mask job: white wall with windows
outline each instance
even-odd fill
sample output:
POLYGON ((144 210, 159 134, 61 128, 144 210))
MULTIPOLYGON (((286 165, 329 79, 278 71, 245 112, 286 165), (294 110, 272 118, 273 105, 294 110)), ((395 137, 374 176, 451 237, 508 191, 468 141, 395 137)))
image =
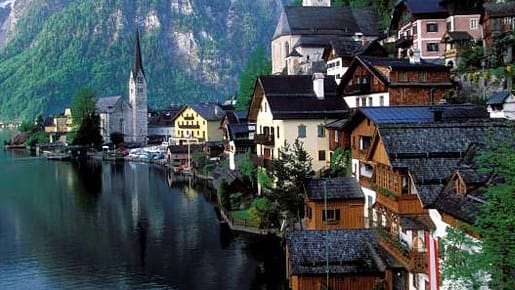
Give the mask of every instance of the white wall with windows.
POLYGON ((380 106, 390 106, 389 97, 389 93, 385 92, 380 93, 375 93, 373 94, 361 95, 345 96, 344 99, 347 104, 350 108, 380 106))

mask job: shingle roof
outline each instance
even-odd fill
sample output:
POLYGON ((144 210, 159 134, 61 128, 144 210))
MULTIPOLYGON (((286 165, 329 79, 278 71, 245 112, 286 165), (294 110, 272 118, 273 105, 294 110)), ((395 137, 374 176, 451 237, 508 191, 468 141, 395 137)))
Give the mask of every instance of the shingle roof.
POLYGON ((198 104, 190 105, 191 108, 205 119, 208 121, 219 121, 223 117, 224 113, 223 109, 217 104, 207 103, 201 103, 203 104, 198 104))
POLYGON ((366 8, 334 7, 304 7, 288 6, 283 9, 274 34, 272 39, 285 35, 344 35, 351 36, 356 32, 360 32, 367 36, 379 36, 378 14, 372 7, 366 8))
POLYGON ((96 106, 96 108, 97 112, 101 112, 102 113, 111 111, 121 99, 123 100, 121 96, 112 96, 108 97, 105 97, 97 99, 96 106))
POLYGON ((472 38, 472 37, 468 32, 464 31, 453 31, 449 32, 446 32, 442 38, 442 41, 448 38, 451 41, 462 41, 471 40, 472 38))
POLYGON ((429 229, 432 230, 436 229, 436 227, 431 218, 427 215, 403 215, 400 219, 400 224, 404 231, 405 230, 425 230, 429 229))
POLYGON ((439 71, 448 71, 449 69, 447 66, 433 63, 422 60, 418 63, 412 63, 407 59, 402 59, 382 57, 366 56, 360 55, 359 58, 364 62, 368 64, 373 66, 375 65, 379 66, 390 67, 393 69, 411 70, 424 71, 434 70, 439 71))
POLYGON ((244 134, 248 136, 251 132, 255 132, 255 124, 241 123, 243 124, 229 124, 228 127, 229 134, 231 135, 231 140, 235 140, 238 136, 236 135, 240 134, 244 134), (254 126, 253 127, 253 128, 250 127, 254 126))
POLYGON ((448 10, 441 6, 440 5, 441 0, 409 0, 405 1, 408 8, 411 13, 416 14, 425 14, 440 13, 447 14, 448 10))
POLYGON ((313 81, 311 75, 275 75, 271 76, 260 76, 259 81, 263 89, 270 106, 274 119, 304 119, 333 118, 342 118, 348 111, 348 107, 343 99, 337 95, 336 88, 336 83, 334 78, 325 77, 324 81, 325 95, 323 99, 318 99, 313 90, 313 81))
POLYGON ((364 195, 356 179, 352 177, 340 177, 336 178, 331 178, 311 179, 306 182, 306 191, 307 195, 310 200, 324 200, 324 196, 326 195, 328 200, 362 199, 364 200, 364 195))
POLYGON ((484 3, 483 6, 485 10, 491 18, 492 17, 493 17, 515 16, 515 2, 508 2, 504 3, 484 3))
POLYGON ((379 132, 393 168, 407 168, 414 180, 420 200, 424 206, 430 205, 441 191, 447 178, 458 165, 471 144, 478 143, 496 142, 514 133, 507 122, 501 121, 495 121, 490 119, 464 122, 404 124, 385 124, 379 126, 379 132))
POLYGON ((385 268, 385 260, 382 256, 383 252, 378 245, 376 231, 369 229, 358 229, 354 230, 324 231, 295 231, 287 234, 286 238, 289 254, 289 262, 291 266, 291 270, 290 274, 297 275, 326 274, 326 258, 329 257, 329 273, 334 274, 357 273, 376 273, 383 272, 385 268))
POLYGON ((348 119, 341 119, 327 124, 326 127, 326 128, 331 129, 340 129, 344 127, 344 126, 348 121, 348 119))
POLYGON ((498 91, 500 92, 495 92, 488 100, 486 103, 488 105, 494 105, 503 104, 508 97, 510 96, 510 92, 508 91, 498 91))

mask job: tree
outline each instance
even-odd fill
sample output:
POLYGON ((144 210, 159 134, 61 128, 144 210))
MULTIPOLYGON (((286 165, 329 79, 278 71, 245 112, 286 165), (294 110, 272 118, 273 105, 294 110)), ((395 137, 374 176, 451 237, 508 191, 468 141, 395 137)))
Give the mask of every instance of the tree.
POLYGON ((278 158, 272 161, 271 170, 271 176, 275 184, 272 191, 271 200, 279 203, 281 209, 296 213, 300 220, 300 212, 303 207, 303 185, 305 180, 313 176, 312 165, 312 159, 303 147, 303 143, 296 139, 292 146, 285 141, 284 145, 279 148, 278 158))
POLYGON ((349 150, 345 150, 344 148, 337 148, 333 153, 331 158, 330 163, 331 174, 335 176, 350 176, 351 174, 351 162, 352 158, 351 153, 349 150))
POLYGON ((34 121, 23 121, 20 127, 20 132, 24 133, 26 134, 25 145, 32 147, 38 144, 44 143, 48 142, 48 137, 44 130, 44 123, 43 119, 40 114, 34 121))
POLYGON ((266 55, 266 51, 263 46, 258 46, 255 50, 251 52, 249 58, 246 63, 244 71, 240 74, 239 79, 239 85, 237 97, 237 102, 236 107, 240 110, 246 110, 251 100, 253 95, 255 82, 258 76, 271 73, 271 63, 270 59, 266 55))
POLYGON ((515 138, 512 130, 511 138, 499 144, 491 145, 489 149, 479 155, 476 162, 482 165, 483 171, 489 171, 502 178, 504 182, 495 184, 486 188, 486 196, 484 204, 481 207, 481 213, 476 220, 474 229, 482 236, 482 250, 479 256, 481 261, 491 276, 490 286, 494 289, 515 289, 515 280, 513 276, 515 272, 515 216, 513 212, 515 205, 515 138))
POLYGON ((98 147, 102 144, 102 137, 100 133, 100 118, 96 112, 96 99, 93 93, 89 89, 83 88, 78 91, 72 103, 72 108, 71 108, 73 124, 74 128, 71 134, 71 138, 74 145, 90 145, 98 147))
POLYGON ((252 163, 251 153, 250 149, 244 154, 238 155, 236 160, 238 169, 242 174, 245 177, 251 182, 251 186, 254 187, 254 182, 256 178, 256 168, 253 162, 252 163))

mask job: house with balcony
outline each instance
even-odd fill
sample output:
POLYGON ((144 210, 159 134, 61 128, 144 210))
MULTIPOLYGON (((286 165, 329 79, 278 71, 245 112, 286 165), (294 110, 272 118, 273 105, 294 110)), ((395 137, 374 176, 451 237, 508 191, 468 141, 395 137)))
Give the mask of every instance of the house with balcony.
MULTIPOLYGON (((377 107, 362 108, 348 122, 346 129, 350 130, 353 168, 354 175, 359 182, 366 197, 364 215, 369 227, 376 228, 379 233, 381 247, 400 260, 405 268, 408 285, 424 285, 430 281, 429 269, 427 268, 428 250, 426 246, 439 230, 440 220, 436 219, 437 210, 430 208, 444 187, 446 180, 457 167, 471 144, 476 143, 483 143, 491 139, 495 140, 510 133, 509 125, 505 122, 498 122, 489 118, 485 108, 471 105, 431 106, 377 107)), ((410 287, 414 289, 424 289, 417 286, 410 287)))
POLYGON ((445 66, 426 62, 422 60, 415 54, 409 59, 397 59, 359 55, 354 58, 350 65, 339 86, 339 91, 350 108, 378 106, 423 105, 438 104, 443 98, 454 93, 454 86, 451 81, 449 68, 445 66))
POLYGON ((248 123, 247 111, 227 110, 221 121, 220 128, 222 130, 224 145, 224 154, 229 156, 230 169, 234 170, 236 168, 235 161, 235 154, 245 154, 249 149, 251 153, 255 153, 254 137, 256 130, 256 123, 248 123))
POLYGON ((376 56, 381 57, 386 57, 387 53, 384 47, 376 40, 372 41, 368 41, 364 39, 360 41, 354 40, 339 39, 337 40, 331 40, 328 46, 324 49, 322 57, 326 65, 327 75, 331 75, 335 77, 337 84, 339 84, 342 78, 356 55, 376 56))
POLYGON ((484 42, 487 47, 492 47, 494 42, 496 38, 505 34, 511 32, 515 31, 515 3, 511 2, 507 2, 503 3, 483 3, 484 12, 481 18, 481 26, 482 24, 484 42))
POLYGON ((279 156, 278 149, 286 142, 292 145, 297 138, 303 143, 303 147, 313 159, 312 164, 315 171, 326 168, 330 162, 328 148, 328 137, 325 125, 346 116, 348 112, 348 108, 343 99, 338 96, 335 80, 322 74, 313 75, 274 75, 258 77, 249 109, 248 121, 256 124, 256 132, 254 139, 258 160, 262 164, 279 156))
MULTIPOLYGON (((446 32, 464 32, 469 34, 472 40, 480 40, 482 36, 480 21, 483 1, 471 0, 464 1, 456 0, 405 0, 396 2, 390 26, 390 31, 396 34, 397 40, 395 44, 398 49, 398 57, 403 58, 409 56, 410 51, 419 51, 422 59, 443 64, 445 49, 445 45, 441 45, 442 38, 446 32)), ((457 63, 455 61, 452 66, 456 67, 457 63)))
POLYGON ((394 257, 380 246, 380 238, 375 230, 367 229, 349 229, 347 230, 332 230, 324 231, 316 230, 294 231, 287 234, 285 238, 286 242, 286 273, 290 289, 294 290, 333 289, 351 290, 356 289, 383 289, 387 290, 400 289, 405 289, 405 277, 400 264, 394 257))
POLYGON ((364 200, 364 195, 356 179, 352 177, 339 177, 335 178, 324 178, 307 180, 305 184, 305 215, 303 222, 306 230, 328 230, 357 229, 364 228, 363 216, 364 200))
POLYGON ((198 142, 215 141, 223 141, 222 132, 220 129, 220 122, 224 114, 223 109, 218 104, 206 103, 185 106, 175 119, 175 128, 176 144, 183 144, 185 140, 190 138, 198 140, 198 142))
MULTIPOLYGON (((336 39, 361 42, 363 38, 371 42, 380 36, 380 32, 377 12, 372 8, 331 7, 330 0, 322 1, 303 1, 303 6, 288 6, 284 7, 279 18, 271 43, 272 74, 278 74, 284 72, 294 74, 301 67, 311 67, 312 64, 323 63, 322 55, 329 42, 336 39)), ((320 72, 315 69, 301 69, 305 73, 320 72)))
POLYGON ((51 143, 58 141, 66 142, 66 135, 73 130, 73 122, 70 108, 66 108, 63 114, 53 117, 48 117, 48 121, 49 122, 45 121, 45 133, 49 135, 50 144, 51 143))
POLYGON ((503 118, 511 120, 515 120, 515 97, 512 92, 506 91, 495 92, 486 102, 487 108, 491 118, 503 118))

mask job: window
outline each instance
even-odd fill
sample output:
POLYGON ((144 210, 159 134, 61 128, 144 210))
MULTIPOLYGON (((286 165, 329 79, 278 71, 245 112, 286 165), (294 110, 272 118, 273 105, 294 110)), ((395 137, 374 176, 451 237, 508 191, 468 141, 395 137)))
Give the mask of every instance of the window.
POLYGON ((138 83, 143 83, 143 77, 138 77, 137 80, 138 83))
POLYGON ((306 127, 305 125, 302 125, 298 126, 298 138, 306 138, 306 127))
POLYGON ((143 93, 143 88, 139 88, 137 89, 138 93, 143 93))
POLYGON ((361 106, 364 107, 366 106, 366 97, 362 97, 364 98, 361 98, 361 106))
POLYGON ((277 138, 279 139, 279 126, 277 126, 276 130, 277 134, 277 138))
POLYGON ((503 22, 505 23, 503 24, 511 24, 512 22, 512 18, 510 17, 505 17, 503 22))
POLYGON ((306 215, 308 219, 311 219, 312 217, 312 211, 311 207, 307 206, 306 211, 306 215))
POLYGON ((339 131, 335 130, 334 133, 334 141, 337 142, 338 142, 339 135, 339 131))
POLYGON ((370 136, 361 136, 360 139, 360 150, 366 150, 370 147, 372 139, 370 136))
POLYGON ((417 25, 414 25, 413 28, 413 35, 416 35, 417 33, 417 25))
POLYGON ((470 19, 470 29, 477 29, 478 27, 478 19, 470 19))
POLYGON ((419 71, 418 74, 418 81, 421 82, 426 82, 427 80, 427 72, 421 71, 419 71))
POLYGON ((318 134, 316 135, 319 137, 325 137, 325 130, 324 125, 318 125, 317 130, 318 134))
POLYGON ((437 52, 439 51, 439 47, 438 43, 427 43, 427 51, 432 52, 437 52))
POLYGON ((290 50, 289 47, 289 43, 287 42, 284 43, 285 59, 289 54, 290 50))
POLYGON ((328 210, 322 210, 322 221, 326 221, 326 217, 327 215, 327 220, 328 222, 335 221, 339 221, 340 219, 340 209, 332 209, 328 210))
POLYGON ((446 23, 446 27, 447 31, 452 31, 452 23, 453 22, 449 21, 446 23))
POLYGON ((426 24, 427 33, 428 32, 438 32, 438 27, 437 23, 430 23, 426 24))
POLYGON ((399 81, 400 82, 407 82, 408 80, 408 76, 407 72, 403 71, 399 71, 398 75, 399 81))
POLYGON ((357 96, 356 101, 356 107, 359 107, 359 102, 360 100, 357 96))
POLYGON ((324 150, 319 150, 318 153, 318 160, 321 161, 325 161, 326 159, 326 151, 324 150))
POLYGON ((384 106, 384 96, 380 96, 379 99, 380 106, 384 106))
POLYGON ((373 102, 373 98, 371 97, 369 97, 368 100, 368 106, 372 106, 373 102))

